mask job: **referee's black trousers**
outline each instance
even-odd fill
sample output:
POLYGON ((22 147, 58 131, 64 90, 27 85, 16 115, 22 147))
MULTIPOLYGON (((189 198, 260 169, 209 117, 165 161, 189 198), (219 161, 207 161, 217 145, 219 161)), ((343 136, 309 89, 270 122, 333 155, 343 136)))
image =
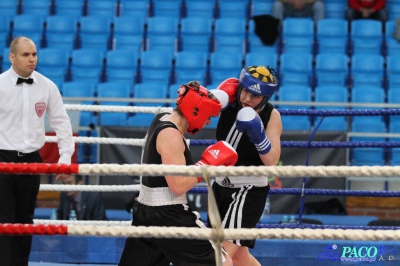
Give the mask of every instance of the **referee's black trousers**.
MULTIPOLYGON (((37 196, 40 184, 40 175, 0 174, 0 223, 12 223, 33 224, 33 219, 37 196)), ((0 235, 0 266, 28 266, 29 257, 31 249, 32 235, 22 236, 0 235)), ((42 162, 39 152, 35 152, 21 155, 14 151, 8 151, 0 150, 0 162, 29 163, 42 162)))

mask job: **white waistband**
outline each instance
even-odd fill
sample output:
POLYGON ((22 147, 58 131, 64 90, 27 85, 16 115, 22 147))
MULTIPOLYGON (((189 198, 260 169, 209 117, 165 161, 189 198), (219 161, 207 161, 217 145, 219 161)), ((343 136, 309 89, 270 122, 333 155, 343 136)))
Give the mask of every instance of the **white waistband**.
POLYGON ((220 186, 232 188, 237 188, 248 185, 252 185, 258 187, 263 187, 268 186, 268 177, 250 176, 238 176, 236 177, 216 177, 215 180, 220 186))
POLYGON ((139 194, 138 201, 139 202, 145 205, 150 206, 161 206, 177 204, 187 204, 187 199, 186 194, 179 196, 178 196, 171 191, 168 187, 164 187, 152 188, 142 185, 141 184, 141 189, 139 194))

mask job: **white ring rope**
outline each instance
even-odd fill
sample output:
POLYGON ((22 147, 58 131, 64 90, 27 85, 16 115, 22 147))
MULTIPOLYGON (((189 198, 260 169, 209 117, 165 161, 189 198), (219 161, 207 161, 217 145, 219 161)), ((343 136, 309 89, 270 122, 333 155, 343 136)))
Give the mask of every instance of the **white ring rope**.
POLYGON ((40 191, 87 191, 106 192, 104 191, 111 192, 121 192, 140 191, 140 185, 57 185, 41 184, 40 187, 40 191))
POLYGON ((93 226, 91 225, 104 226, 129 226, 131 225, 131 221, 113 221, 85 220, 52 220, 38 219, 34 219, 34 224, 56 225, 84 225, 84 226, 88 225, 93 226))
MULTIPOLYGON (((92 143, 107 144, 120 144, 124 145, 143 146, 145 142, 145 140, 143 139, 121 138, 116 138, 98 137, 73 137, 75 143, 89 143, 94 144, 92 143)), ((46 142, 57 142, 57 137, 55 136, 46 136, 45 139, 46 142)))
POLYGON ((143 107, 137 106, 125 106, 95 105, 91 105, 69 104, 64 104, 66 110, 83 111, 107 112, 121 112, 142 113, 147 113, 156 114, 162 112, 171 112, 173 108, 169 107, 149 107, 141 106, 143 107))
POLYGON ((263 177, 268 176, 293 177, 328 177, 326 178, 351 176, 354 177, 389 177, 400 176, 400 166, 310 166, 222 166, 185 166, 179 165, 125 164, 121 165, 117 164, 79 164, 79 174, 90 175, 141 175, 156 176, 168 174, 172 175, 189 176, 203 176, 202 168, 207 170, 211 177, 224 176, 229 176, 233 177, 244 176, 259 176, 263 177))
MULTIPOLYGON (((289 239, 312 240, 324 240, 328 239, 337 240, 350 240, 373 241, 396 241, 400 240, 400 230, 370 230, 354 229, 350 230, 346 229, 331 229, 287 228, 263 228, 259 229, 223 229, 223 239, 289 239)), ((204 239, 221 241, 221 235, 216 235, 211 228, 156 227, 152 226, 148 227, 140 226, 131 226, 120 225, 114 226, 94 225, 68 225, 68 235, 77 236, 94 236, 117 237, 133 237, 156 238, 204 239)), ((78 224, 79 221, 74 223, 78 224)))

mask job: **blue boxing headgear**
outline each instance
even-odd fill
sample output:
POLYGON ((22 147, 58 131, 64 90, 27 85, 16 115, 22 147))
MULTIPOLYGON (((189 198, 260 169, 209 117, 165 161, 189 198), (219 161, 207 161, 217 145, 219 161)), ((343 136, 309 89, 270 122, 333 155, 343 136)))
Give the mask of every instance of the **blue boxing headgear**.
POLYGON ((239 81, 239 86, 237 92, 237 101, 240 106, 240 95, 243 87, 248 91, 254 95, 265 96, 261 103, 254 108, 256 110, 261 108, 269 101, 276 90, 278 86, 277 74, 274 69, 268 67, 260 66, 251 66, 243 68, 240 74, 239 81))

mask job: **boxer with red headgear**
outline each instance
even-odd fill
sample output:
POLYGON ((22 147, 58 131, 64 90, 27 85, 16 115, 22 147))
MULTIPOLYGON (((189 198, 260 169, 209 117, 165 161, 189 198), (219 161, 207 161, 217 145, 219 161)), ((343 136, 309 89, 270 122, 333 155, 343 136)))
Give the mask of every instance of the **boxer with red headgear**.
MULTIPOLYGON (((223 140, 231 144, 238 154, 238 160, 236 166, 277 165, 281 153, 280 138, 282 131, 282 124, 280 114, 269 102, 278 86, 278 82, 275 71, 269 67, 259 66, 250 66, 242 69, 239 78, 228 78, 219 85, 218 89, 226 92, 229 96, 230 105, 222 112, 217 126, 216 137, 219 141, 223 140)), ((213 188, 224 228, 255 228, 263 212, 269 190, 268 177, 226 177, 216 177, 213 188)), ((247 248, 254 248, 255 240, 247 240, 235 239, 224 242, 224 247, 232 259, 235 266, 243 265, 247 266, 260 265, 258 261, 251 255, 247 248)))
MULTIPOLYGON (((196 134, 209 122, 211 116, 218 116, 222 108, 228 104, 228 95, 220 90, 215 95, 197 82, 190 82, 179 87, 179 93, 176 103, 177 105, 171 113, 161 113, 156 115, 148 130, 145 143, 142 164, 177 165, 194 165, 191 154, 184 137, 184 133, 196 134)), ((169 174, 161 176, 141 176, 141 187, 138 199, 133 208, 133 226, 167 226, 190 227, 206 227, 199 216, 191 210, 187 203, 186 192, 195 186, 202 179, 196 177, 174 176, 169 174)), ((171 263, 175 265, 215 265, 215 251, 209 240, 156 239, 128 238, 120 261, 119 266, 138 265, 144 266, 156 265, 167 266, 171 263)), ((197 165, 207 164, 217 166, 230 166, 235 164, 237 160, 237 153, 226 141, 220 141, 206 149, 197 165)), ((224 265, 232 265, 232 261, 225 251, 223 255, 224 265)))

